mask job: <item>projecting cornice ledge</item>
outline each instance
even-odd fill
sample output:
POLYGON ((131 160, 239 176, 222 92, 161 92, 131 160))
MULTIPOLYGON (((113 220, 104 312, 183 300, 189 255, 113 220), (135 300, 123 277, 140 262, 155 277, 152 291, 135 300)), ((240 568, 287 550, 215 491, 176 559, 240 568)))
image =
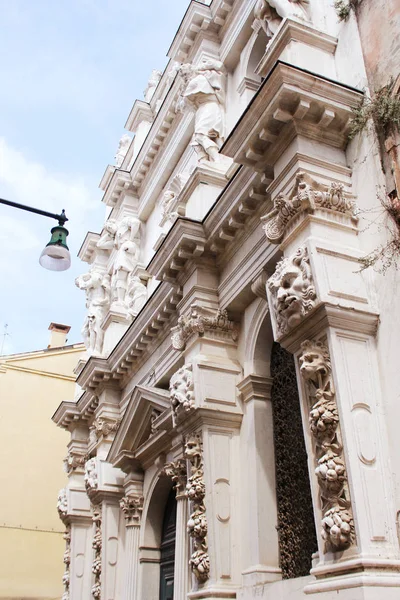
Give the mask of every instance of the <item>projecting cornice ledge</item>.
POLYGON ((168 233, 162 244, 155 255, 150 262, 146 270, 158 280, 167 281, 175 285, 179 285, 177 279, 179 274, 185 267, 188 260, 200 257, 204 254, 206 242, 206 237, 202 223, 185 218, 178 218, 168 233))
POLYGON ((222 147, 220 152, 230 157, 237 163, 249 166, 260 172, 273 167, 278 159, 296 136, 302 136, 343 150, 347 143, 347 135, 353 108, 358 106, 363 96, 361 91, 277 60, 275 65, 222 147))

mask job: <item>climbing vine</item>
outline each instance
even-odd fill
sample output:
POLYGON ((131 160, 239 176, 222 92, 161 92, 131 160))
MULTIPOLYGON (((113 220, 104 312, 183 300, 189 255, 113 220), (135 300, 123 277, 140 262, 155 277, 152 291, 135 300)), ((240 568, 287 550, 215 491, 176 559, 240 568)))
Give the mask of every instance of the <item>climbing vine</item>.
POLYGON ((384 136, 384 138, 396 131, 400 131, 400 95, 393 95, 394 81, 392 78, 389 83, 378 90, 373 94, 371 98, 365 98, 360 106, 353 109, 353 115, 350 127, 349 138, 352 139, 365 128, 370 119, 374 122, 379 134, 384 136))

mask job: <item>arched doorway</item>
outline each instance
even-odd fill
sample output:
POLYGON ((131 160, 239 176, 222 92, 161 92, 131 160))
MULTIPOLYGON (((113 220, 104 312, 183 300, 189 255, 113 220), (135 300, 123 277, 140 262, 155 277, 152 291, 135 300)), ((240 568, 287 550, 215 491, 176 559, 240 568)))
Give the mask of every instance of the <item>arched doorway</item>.
POLYGON ((283 579, 287 579, 308 575, 311 567, 311 556, 317 549, 317 544, 306 452, 294 360, 293 356, 278 344, 273 342, 271 354, 271 374, 273 382, 271 394, 273 413, 278 521, 280 564, 283 579))
POLYGON ((175 495, 175 491, 172 489, 169 494, 165 509, 163 521, 161 542, 160 547, 161 554, 160 559, 160 589, 159 596, 160 600, 173 600, 174 584, 175 545, 176 535, 176 515, 177 505, 175 495))

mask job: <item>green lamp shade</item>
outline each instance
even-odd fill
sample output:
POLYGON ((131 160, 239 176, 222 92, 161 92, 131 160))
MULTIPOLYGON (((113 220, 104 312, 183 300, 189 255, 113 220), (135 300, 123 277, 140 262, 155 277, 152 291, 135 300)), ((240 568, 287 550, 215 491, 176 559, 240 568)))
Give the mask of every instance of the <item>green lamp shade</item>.
POLYGON ((44 249, 39 259, 39 262, 41 266, 47 269, 55 271, 62 271, 66 270, 70 267, 71 261, 69 250, 66 241, 69 231, 60 225, 59 225, 51 229, 51 239, 44 249))

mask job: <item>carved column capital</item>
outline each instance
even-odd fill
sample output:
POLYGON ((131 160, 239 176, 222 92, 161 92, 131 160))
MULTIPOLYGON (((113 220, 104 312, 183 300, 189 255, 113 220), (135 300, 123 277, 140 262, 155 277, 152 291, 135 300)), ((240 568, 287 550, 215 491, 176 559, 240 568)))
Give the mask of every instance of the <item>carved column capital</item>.
POLYGON ((129 494, 120 499, 120 507, 124 514, 126 521, 126 526, 135 526, 139 527, 141 523, 141 519, 142 515, 144 499, 143 496, 129 494))
POLYGON ((185 490, 187 481, 187 464, 185 459, 179 459, 175 462, 171 462, 167 463, 164 467, 164 474, 171 478, 174 483, 174 488, 176 491, 176 499, 186 498, 185 490))
POLYGON ((216 310, 194 304, 190 308, 189 313, 178 318, 178 325, 171 330, 172 334, 172 344, 173 348, 180 351, 185 349, 187 340, 196 333, 200 336, 204 335, 206 331, 214 331, 225 335, 235 342, 238 340, 238 332, 236 326, 229 318, 226 310, 216 310))

